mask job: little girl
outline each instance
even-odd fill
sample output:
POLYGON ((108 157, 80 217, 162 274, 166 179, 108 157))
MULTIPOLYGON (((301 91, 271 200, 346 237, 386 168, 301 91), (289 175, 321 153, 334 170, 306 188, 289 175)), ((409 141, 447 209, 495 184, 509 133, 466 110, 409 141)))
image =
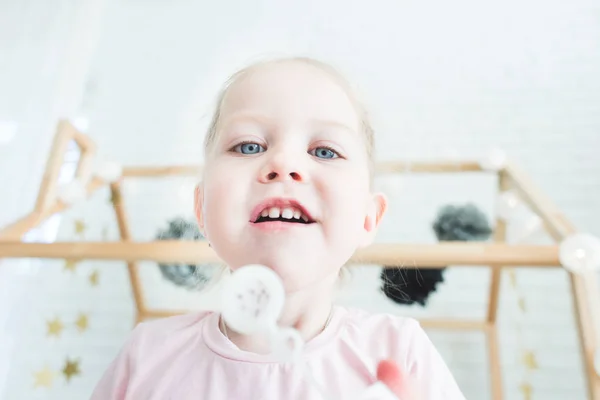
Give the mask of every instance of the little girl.
MULTIPOLYGON (((259 264, 269 267, 281 277, 286 291, 285 305, 278 325, 296 329, 306 342, 301 359, 319 385, 333 399, 357 399, 367 387, 381 379, 401 400, 460 400, 464 398, 442 359, 416 320, 385 314, 374 314, 333 305, 335 288, 341 269, 357 249, 371 243, 387 207, 385 196, 371 191, 373 168, 373 132, 364 109, 345 80, 331 67, 312 59, 292 58, 258 63, 236 73, 223 88, 205 143, 205 166, 203 179, 196 189, 196 214, 200 228, 214 250, 232 271, 249 264, 259 264)), ((280 363, 271 355, 268 338, 258 335, 243 335, 227 325, 219 313, 202 312, 139 324, 92 394, 93 400, 232 399, 321 399, 313 383, 292 364, 280 363)))

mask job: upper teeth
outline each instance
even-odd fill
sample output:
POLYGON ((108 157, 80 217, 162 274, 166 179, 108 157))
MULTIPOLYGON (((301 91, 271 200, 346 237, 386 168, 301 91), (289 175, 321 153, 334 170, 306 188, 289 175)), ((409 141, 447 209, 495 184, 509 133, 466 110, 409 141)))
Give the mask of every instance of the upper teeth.
POLYGON ((282 209, 278 207, 272 207, 270 208, 264 209, 261 213, 262 218, 263 217, 277 218, 281 217, 285 219, 298 219, 302 218, 306 222, 308 222, 308 217, 299 210, 291 207, 287 207, 282 209))

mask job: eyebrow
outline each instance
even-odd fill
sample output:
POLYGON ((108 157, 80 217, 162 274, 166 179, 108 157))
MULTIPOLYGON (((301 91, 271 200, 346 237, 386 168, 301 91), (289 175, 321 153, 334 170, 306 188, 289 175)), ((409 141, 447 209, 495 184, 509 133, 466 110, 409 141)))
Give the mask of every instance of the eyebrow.
MULTIPOLYGON (((222 125, 224 127, 234 123, 242 122, 247 122, 256 123, 264 125, 273 125, 273 119, 260 114, 242 113, 235 114, 225 119, 222 125)), ((331 127, 348 131, 352 133, 356 133, 356 130, 341 122, 333 120, 323 119, 311 119, 310 122, 311 126, 320 127, 331 127)))

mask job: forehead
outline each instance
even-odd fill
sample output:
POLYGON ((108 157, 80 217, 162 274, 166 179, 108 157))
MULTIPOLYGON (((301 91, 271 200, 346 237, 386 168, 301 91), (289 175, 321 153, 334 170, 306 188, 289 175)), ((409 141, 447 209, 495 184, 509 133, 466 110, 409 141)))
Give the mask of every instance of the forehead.
POLYGON ((260 66, 248 71, 230 86, 226 95, 223 100, 221 111, 221 117, 224 121, 234 116, 256 113, 274 120, 287 121, 325 120, 345 125, 355 132, 359 131, 359 119, 354 105, 345 89, 328 73, 310 64, 299 62, 282 62, 260 66))

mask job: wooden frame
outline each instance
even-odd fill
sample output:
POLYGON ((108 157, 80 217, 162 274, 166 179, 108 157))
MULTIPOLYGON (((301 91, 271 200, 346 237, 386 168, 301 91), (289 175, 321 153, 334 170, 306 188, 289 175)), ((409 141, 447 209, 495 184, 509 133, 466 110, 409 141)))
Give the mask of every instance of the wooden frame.
MULTIPOLYGON (((159 262, 219 263, 219 258, 205 242, 161 241, 141 243, 132 241, 121 189, 121 180, 129 178, 150 178, 176 176, 199 176, 202 166, 138 167, 125 167, 120 181, 109 183, 93 175, 91 169, 95 148, 93 141, 67 121, 60 121, 34 209, 31 213, 0 230, 0 258, 20 257, 39 258, 123 260, 127 265, 137 313, 136 322, 179 314, 185 311, 151 309, 146 306, 140 281, 138 261, 151 260, 159 262), (86 186, 88 195, 109 184, 121 242, 96 242, 22 243, 22 236, 54 214, 64 211, 68 206, 59 200, 57 194, 58 175, 70 140, 76 141, 82 151, 75 176, 86 186)), ((492 398, 498 400, 503 399, 498 333, 496 325, 501 281, 503 269, 523 266, 545 268, 560 267, 558 242, 577 232, 575 228, 558 209, 533 183, 526 174, 515 165, 508 163, 498 171, 499 191, 515 190, 526 204, 542 219, 546 230, 555 241, 554 246, 506 245, 506 224, 502 219, 497 219, 494 243, 443 243, 432 245, 375 244, 356 253, 350 263, 381 265, 402 265, 413 264, 423 268, 430 268, 457 265, 490 268, 491 278, 486 319, 482 321, 457 319, 434 319, 420 320, 425 328, 481 331, 486 335, 490 367, 492 398)), ((591 273, 577 274, 567 271, 570 280, 575 316, 587 385, 587 399, 600 400, 600 378, 594 368, 594 354, 598 348, 595 318, 599 317, 600 298, 595 276, 591 273)), ((377 164, 377 174, 433 172, 438 173, 483 172, 478 162, 414 163, 385 162, 377 164)))

